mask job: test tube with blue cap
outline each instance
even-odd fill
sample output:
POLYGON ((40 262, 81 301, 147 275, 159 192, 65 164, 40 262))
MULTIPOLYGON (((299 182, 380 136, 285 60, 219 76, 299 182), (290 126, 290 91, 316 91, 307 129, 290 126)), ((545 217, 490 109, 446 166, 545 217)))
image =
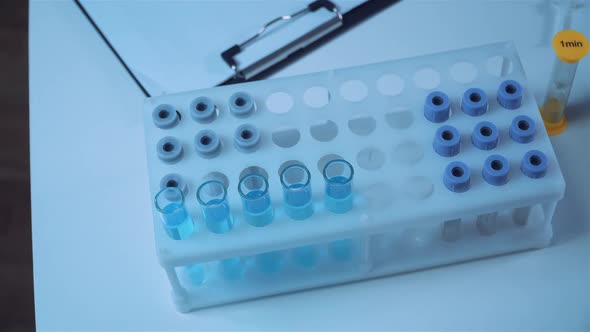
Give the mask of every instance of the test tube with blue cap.
MULTIPOLYGON (((510 167, 510 163, 504 156, 495 154, 488 157, 484 162, 482 173, 482 178, 490 185, 499 187, 504 185, 509 182, 510 167)), ((498 212, 493 212, 485 213, 477 216, 476 223, 476 228, 481 235, 491 235, 497 232, 498 225, 497 227, 498 212)))
MULTIPOLYGON (((520 170, 525 176, 531 180, 541 179, 547 174, 549 161, 546 155, 542 152, 538 150, 530 150, 524 154, 520 164, 520 170)), ((525 227, 529 222, 529 218, 531 213, 531 206, 525 206, 514 209, 512 215, 514 224, 525 227)))

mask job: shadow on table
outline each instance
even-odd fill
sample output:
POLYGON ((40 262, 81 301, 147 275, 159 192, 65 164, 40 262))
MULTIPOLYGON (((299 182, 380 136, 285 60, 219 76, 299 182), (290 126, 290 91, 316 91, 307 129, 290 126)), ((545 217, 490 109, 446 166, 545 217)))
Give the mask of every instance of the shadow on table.
POLYGON ((590 122, 590 98, 584 102, 568 106, 567 110, 568 128, 561 134, 551 138, 566 184, 565 197, 558 204, 553 220, 554 237, 553 245, 564 243, 584 233, 590 232, 590 131, 587 126, 590 122), (573 167, 583 162, 583 167, 573 167))

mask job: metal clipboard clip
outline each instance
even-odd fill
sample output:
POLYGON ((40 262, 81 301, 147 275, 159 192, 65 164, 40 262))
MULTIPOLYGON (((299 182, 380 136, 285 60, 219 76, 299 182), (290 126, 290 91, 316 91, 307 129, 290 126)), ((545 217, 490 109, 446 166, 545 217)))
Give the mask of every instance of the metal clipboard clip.
POLYGON ((325 0, 318 0, 311 3, 305 8, 290 15, 282 16, 275 18, 267 23, 253 36, 240 44, 235 45, 220 54, 222 58, 234 72, 234 77, 244 80, 248 79, 284 60, 291 54, 300 49, 314 42, 343 24, 343 16, 339 9, 333 2, 325 0), (314 12, 322 8, 334 13, 334 17, 325 22, 303 35, 299 37, 250 65, 245 68, 241 69, 238 62, 235 57, 247 47, 257 40, 263 37, 268 28, 282 21, 292 21, 304 15, 314 12))

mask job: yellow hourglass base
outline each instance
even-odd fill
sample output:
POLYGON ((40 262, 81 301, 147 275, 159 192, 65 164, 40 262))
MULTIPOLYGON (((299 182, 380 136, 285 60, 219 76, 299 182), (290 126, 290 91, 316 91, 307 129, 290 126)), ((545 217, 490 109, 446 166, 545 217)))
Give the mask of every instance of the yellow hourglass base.
POLYGON ((561 134, 567 127, 567 120, 565 116, 565 114, 560 121, 556 123, 552 122, 548 122, 544 120, 544 123, 547 131, 550 136, 553 136, 561 134))
MULTIPOLYGON (((567 127, 567 120, 565 114, 564 114, 562 118, 559 121, 555 122, 550 122, 543 118, 543 121, 548 134, 548 135, 553 136, 561 134, 567 127)), ((542 116, 543 112, 541 108, 539 109, 542 116)))
POLYGON ((550 98, 545 102, 544 107, 539 108, 544 124, 549 135, 553 136, 561 134, 567 127, 567 122, 565 114, 565 110, 561 107, 561 103, 558 99, 554 98, 550 98), (559 118, 559 120, 555 121, 556 118, 559 118))

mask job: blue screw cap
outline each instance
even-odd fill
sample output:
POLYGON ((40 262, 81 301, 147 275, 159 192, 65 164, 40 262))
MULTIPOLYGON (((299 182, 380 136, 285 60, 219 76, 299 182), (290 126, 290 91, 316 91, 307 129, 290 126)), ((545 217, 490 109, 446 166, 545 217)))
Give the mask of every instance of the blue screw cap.
POLYGON ((215 118, 216 114, 216 109, 217 109, 215 105, 211 99, 207 97, 198 97, 192 101, 190 105, 190 114, 193 119, 194 120, 201 123, 208 123, 212 122, 215 118))
POLYGON ((188 194, 188 187, 186 183, 182 177, 178 174, 174 173, 171 173, 166 175, 161 179, 160 184, 160 188, 161 190, 168 187, 173 187, 177 188, 182 191, 185 196, 188 194))
POLYGON ((171 136, 167 136, 159 140, 156 146, 157 152, 159 159, 165 162, 170 163, 175 163, 182 159, 183 153, 182 144, 176 138, 171 136))
POLYGON ((496 126, 492 122, 484 121, 479 123, 474 127, 471 138, 473 145, 479 149, 484 150, 489 150, 494 149, 497 145, 499 137, 499 132, 496 126))
POLYGON ((167 104, 157 106, 152 113, 152 118, 154 123, 158 128, 165 129, 169 129, 175 126, 179 121, 178 112, 177 114, 176 108, 171 105, 167 104))
POLYGON ((443 181, 445 187, 451 191, 455 192, 460 193, 467 191, 470 187, 471 171, 467 165, 462 162, 454 161, 449 163, 445 170, 443 181))
POLYGON ((508 181, 508 177, 510 170, 510 166, 508 160, 504 157, 500 155, 491 155, 485 160, 482 172, 482 175, 485 181, 492 185, 497 186, 505 185, 508 181))
POLYGON ((537 179, 544 177, 547 171, 548 163, 547 158, 543 152, 536 150, 531 150, 526 153, 523 158, 521 164, 521 170, 524 174, 530 178, 537 179))
POLYGON ((521 115, 514 118, 511 124, 509 131, 510 137, 515 141, 519 143, 528 143, 534 140, 535 132, 535 124, 534 120, 527 116, 521 115))
POLYGON ((215 132, 211 130, 206 129, 198 132, 194 140, 195 151, 203 157, 207 158, 211 158, 217 156, 221 150, 221 142, 219 138, 215 132))
POLYGON ((458 130, 454 127, 446 125, 441 127, 436 131, 433 143, 433 147, 436 152, 440 155, 446 157, 450 157, 454 156, 458 154, 460 150, 460 134, 458 130))
POLYGON ((436 123, 440 123, 445 121, 449 119, 450 108, 450 104, 449 97, 444 93, 439 91, 435 91, 427 95, 424 106, 424 116, 430 121, 436 123))
POLYGON ((234 134, 234 144, 236 148, 240 151, 245 152, 252 152, 257 149, 261 139, 260 131, 254 126, 250 124, 244 124, 237 127, 234 134))
POLYGON ((506 80, 500 84, 497 94, 497 98, 498 102, 503 108, 512 110, 517 109, 521 106, 522 100, 523 91, 521 85, 517 81, 511 80, 506 80))
POLYGON ((478 88, 471 88, 466 90, 462 98, 461 107, 464 113, 471 116, 478 116, 482 115, 487 111, 488 105, 488 101, 487 94, 482 90, 478 88))
POLYGON ((233 114, 240 117, 244 117, 250 115, 256 108, 255 102, 252 97, 248 94, 244 92, 238 92, 233 94, 230 98, 229 104, 230 110, 233 114))

